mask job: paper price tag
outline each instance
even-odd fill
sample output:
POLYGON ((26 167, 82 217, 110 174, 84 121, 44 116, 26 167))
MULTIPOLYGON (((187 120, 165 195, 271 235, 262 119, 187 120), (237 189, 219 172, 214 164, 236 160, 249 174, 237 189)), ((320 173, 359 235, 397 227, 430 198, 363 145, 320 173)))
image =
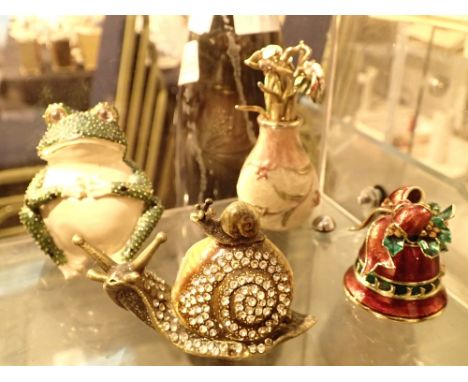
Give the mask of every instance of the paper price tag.
POLYGON ((280 29, 280 21, 278 16, 270 16, 234 15, 234 25, 236 34, 240 35, 261 33, 279 31, 280 29))
POLYGON ((189 17, 188 27, 189 31, 199 34, 201 34, 208 33, 210 30, 214 16, 212 15, 193 15, 189 17))
POLYGON ((179 76, 178 83, 179 86, 185 84, 196 82, 198 81, 200 76, 199 72, 199 68, 198 41, 194 40, 185 44, 182 56, 179 76))

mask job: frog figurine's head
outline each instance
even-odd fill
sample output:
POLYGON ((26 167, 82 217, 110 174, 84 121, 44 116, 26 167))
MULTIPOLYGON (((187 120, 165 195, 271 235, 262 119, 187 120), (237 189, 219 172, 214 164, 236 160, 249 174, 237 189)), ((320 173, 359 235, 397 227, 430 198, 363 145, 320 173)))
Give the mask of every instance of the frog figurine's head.
POLYGON ((92 160, 94 154, 100 153, 102 158, 103 151, 109 152, 111 157, 117 155, 122 159, 125 153, 127 144, 124 132, 120 128, 118 124, 118 112, 114 106, 106 102, 101 102, 88 111, 76 111, 62 103, 56 103, 49 105, 43 116, 48 128, 37 147, 38 155, 47 161, 70 159, 75 160, 92 160))

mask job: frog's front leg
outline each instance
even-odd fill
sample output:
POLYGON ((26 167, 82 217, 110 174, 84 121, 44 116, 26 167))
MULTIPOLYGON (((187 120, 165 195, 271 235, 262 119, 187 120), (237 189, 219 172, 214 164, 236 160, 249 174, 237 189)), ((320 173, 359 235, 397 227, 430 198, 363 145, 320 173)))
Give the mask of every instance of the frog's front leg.
POLYGON ((128 261, 133 258, 140 249, 143 243, 149 236, 158 222, 162 214, 164 209, 159 201, 156 197, 153 197, 149 207, 145 211, 138 220, 135 228, 132 235, 128 241, 126 246, 122 254, 123 258, 128 261))
POLYGON ((21 223, 25 226, 41 249, 58 265, 64 265, 67 261, 64 252, 58 248, 55 242, 47 229, 42 217, 39 212, 34 210, 25 204, 20 211, 19 216, 21 223))

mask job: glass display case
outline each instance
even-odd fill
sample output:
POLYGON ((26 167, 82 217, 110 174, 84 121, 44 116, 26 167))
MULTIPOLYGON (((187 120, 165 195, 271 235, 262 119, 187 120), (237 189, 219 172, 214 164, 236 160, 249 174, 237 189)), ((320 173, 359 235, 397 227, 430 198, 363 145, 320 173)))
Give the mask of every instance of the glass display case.
MULTIPOLYGON (((244 361, 226 361, 186 355, 109 299, 98 284, 81 277, 67 280, 14 219, 22 204, 25 186, 44 163, 36 159, 34 149, 44 130, 40 117, 48 103, 62 101, 82 111, 100 101, 115 102, 129 145, 128 154, 148 175, 158 195, 167 207, 151 237, 164 230, 169 238, 147 266, 172 285, 187 250, 204 235, 189 219, 194 206, 176 206, 175 191, 176 138, 173 117, 177 100, 179 67, 191 23, 183 16, 170 16, 170 22, 162 16, 110 16, 92 19, 94 35, 69 38, 70 60, 60 65, 60 45, 68 27, 84 20, 57 20, 1 19, 5 31, 0 58, 0 127, 17 149, 0 150, 0 276, 0 365, 459 365, 468 365, 465 349, 468 338, 467 256, 462 235, 467 232, 468 194, 466 187, 467 89, 467 47, 468 21, 462 18, 436 17, 304 16, 279 17, 283 42, 294 46, 301 38, 312 47, 324 69, 327 87, 324 104, 317 105, 302 97, 298 108, 305 123, 300 135, 320 176, 321 202, 302 226, 285 232, 267 232, 268 237, 287 256, 295 276, 292 309, 315 316, 316 323, 309 331, 276 347, 271 353, 244 361), (393 190, 404 185, 417 185, 426 191, 428 201, 456 205, 456 215, 450 222, 453 243, 441 257, 449 304, 440 316, 416 324, 379 318, 349 300, 344 291, 343 275, 355 261, 367 233, 351 231, 393 190), (317 218, 325 216, 332 222, 328 233, 317 230, 317 218), (85 53, 80 40, 92 40, 93 52, 85 53), (18 64, 11 66, 11 56, 17 57, 18 64)), ((213 208, 219 213, 232 199, 217 200, 213 208)))

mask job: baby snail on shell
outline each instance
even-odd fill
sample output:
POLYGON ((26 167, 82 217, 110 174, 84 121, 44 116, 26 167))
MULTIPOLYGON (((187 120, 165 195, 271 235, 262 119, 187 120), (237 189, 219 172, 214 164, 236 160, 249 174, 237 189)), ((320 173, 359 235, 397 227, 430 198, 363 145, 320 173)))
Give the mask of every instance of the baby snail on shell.
POLYGON ((315 323, 313 317, 291 311, 293 280, 291 268, 284 254, 261 232, 255 210, 246 203, 237 201, 230 204, 223 212, 220 219, 215 219, 211 206, 212 200, 208 199, 202 204, 196 205, 190 219, 202 226, 208 237, 196 243, 189 249, 183 259, 173 287, 145 268, 159 245, 166 240, 166 235, 161 233, 133 260, 123 264, 117 264, 101 251, 89 245, 83 237, 75 236, 73 242, 95 260, 102 270, 93 269, 88 272, 88 278, 104 283, 104 288, 114 302, 123 308, 128 310, 154 329, 160 332, 180 349, 192 355, 235 360, 243 359, 270 351, 274 346, 307 330, 315 323))

